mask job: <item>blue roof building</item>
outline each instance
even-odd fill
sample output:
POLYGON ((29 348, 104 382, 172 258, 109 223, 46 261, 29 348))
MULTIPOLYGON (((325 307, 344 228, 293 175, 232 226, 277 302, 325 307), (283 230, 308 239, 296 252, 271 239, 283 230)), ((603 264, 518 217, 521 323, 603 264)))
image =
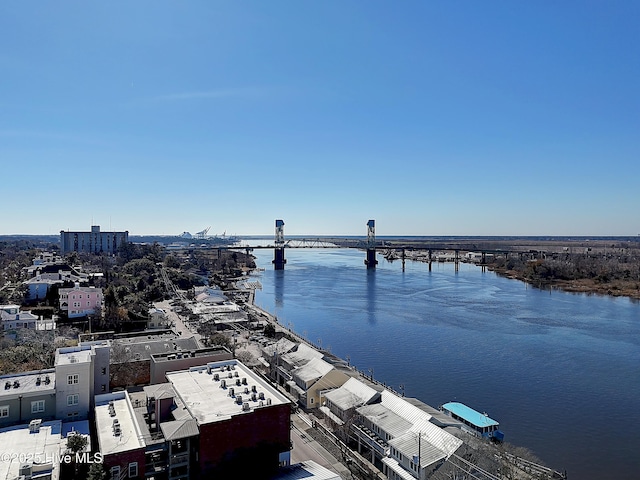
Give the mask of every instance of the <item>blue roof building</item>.
POLYGON ((504 437, 504 433, 499 430, 499 423, 484 413, 481 413, 459 402, 449 402, 442 406, 443 411, 473 430, 473 432, 486 437, 493 438, 497 440, 502 441, 504 437))

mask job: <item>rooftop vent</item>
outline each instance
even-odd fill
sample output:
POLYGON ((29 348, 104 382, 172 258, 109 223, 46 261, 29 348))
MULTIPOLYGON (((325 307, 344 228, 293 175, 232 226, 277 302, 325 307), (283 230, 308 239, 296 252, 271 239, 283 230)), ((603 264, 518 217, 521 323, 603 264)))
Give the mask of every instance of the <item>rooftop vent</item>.
POLYGON ((220 383, 221 388, 224 388, 222 389, 226 388, 226 380, 222 379, 224 380, 221 380, 221 385, 220 383))
POLYGON ((239 373, 236 371, 235 373, 234 371, 234 375, 237 379, 239 377, 239 373))
POLYGON ((242 410, 244 411, 248 411, 249 409, 249 403, 245 402, 242 405, 242 410))
POLYGON ((255 393, 257 392, 257 389, 256 385, 252 385, 251 387, 251 391, 255 393))
POLYGON ((41 382, 41 377, 37 377, 36 380, 35 384, 37 385, 35 386, 40 386, 41 382))
POLYGON ((37 433, 39 432, 42 421, 41 419, 35 419, 30 421, 29 426, 29 432, 32 433, 37 433))
POLYGON ((256 400, 257 402, 257 397, 256 393, 252 393, 251 396, 251 400, 255 402, 256 400))
POLYGON ((232 397, 234 396, 234 392, 235 392, 234 388, 230 388, 229 391, 229 396, 232 397))
POLYGON ((228 373, 228 378, 233 378, 233 374, 232 373, 228 373))
POLYGON ((220 377, 218 373, 216 373, 213 378, 215 381, 219 381, 220 379, 220 377))
POLYGON ((264 400, 265 396, 263 392, 261 392, 258 394, 258 398, 261 400, 264 400))
POLYGON ((19 388, 20 386, 20 382, 17 380, 16 379, 13 383, 13 388, 19 388))
POLYGON ((246 394, 250 393, 249 392, 249 391, 248 387, 245 387, 244 392, 246 394))
POLYGON ((50 382, 50 378, 49 375, 46 375, 45 378, 44 382, 47 386, 50 382))
POLYGON ((267 405, 271 405, 272 401, 271 402, 271 398, 268 398, 266 399, 267 405))
POLYGON ((241 395, 237 395, 236 397, 236 401, 238 404, 242 404, 243 400, 243 397, 241 395))
POLYGON ((8 380, 5 384, 5 390, 10 389, 11 387, 11 382, 9 381, 8 380))

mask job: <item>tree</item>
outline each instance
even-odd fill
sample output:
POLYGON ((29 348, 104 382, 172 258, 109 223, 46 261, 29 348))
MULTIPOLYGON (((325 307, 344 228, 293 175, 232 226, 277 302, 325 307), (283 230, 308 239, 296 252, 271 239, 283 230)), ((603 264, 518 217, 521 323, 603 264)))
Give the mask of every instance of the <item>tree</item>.
POLYGON ((87 480, 105 480, 107 476, 107 472, 104 469, 104 463, 92 463, 88 471, 87 480))
POLYGON ((81 434, 76 433, 68 436, 67 439, 67 450, 75 456, 78 453, 83 451, 86 447, 88 443, 87 437, 81 434))
POLYGON ((268 337, 275 337, 276 331, 276 329, 274 325, 270 323, 268 323, 264 328, 264 335, 268 337))

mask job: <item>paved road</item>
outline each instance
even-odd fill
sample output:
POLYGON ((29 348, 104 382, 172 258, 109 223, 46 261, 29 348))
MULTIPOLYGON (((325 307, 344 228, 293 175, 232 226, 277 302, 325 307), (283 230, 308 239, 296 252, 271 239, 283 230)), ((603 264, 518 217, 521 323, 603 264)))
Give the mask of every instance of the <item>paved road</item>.
POLYGON ((293 446, 291 453, 291 463, 294 464, 308 460, 312 460, 330 470, 338 474, 344 479, 352 479, 350 471, 309 435, 305 432, 313 427, 311 427, 301 419, 299 415, 295 414, 291 416, 293 427, 291 431, 291 439, 293 446))
POLYGON ((192 336, 196 338, 199 346, 202 347, 201 336, 197 332, 190 330, 188 326, 184 323, 181 317, 174 311, 172 306, 170 305, 169 301, 165 300, 165 301, 155 303, 154 306, 161 309, 165 310, 169 319, 173 322, 174 326, 171 328, 182 337, 187 338, 192 336))

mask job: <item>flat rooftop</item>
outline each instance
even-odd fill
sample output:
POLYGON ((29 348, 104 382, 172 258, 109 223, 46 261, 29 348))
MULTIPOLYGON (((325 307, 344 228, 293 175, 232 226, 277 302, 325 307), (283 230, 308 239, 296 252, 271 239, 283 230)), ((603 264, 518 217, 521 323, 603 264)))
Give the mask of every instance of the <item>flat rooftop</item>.
POLYGON ((237 415, 249 414, 259 408, 266 408, 270 406, 290 403, 288 399, 274 389, 270 384, 244 365, 236 360, 213 362, 201 367, 193 367, 187 371, 167 373, 167 378, 191 415, 200 425, 225 420, 237 415))
POLYGON ((77 363, 89 363, 91 360, 91 349, 86 347, 71 347, 64 349, 60 349, 56 355, 56 365, 67 365, 77 363))
POLYGON ((128 399, 126 392, 115 392, 115 393, 100 395, 96 396, 95 420, 99 446, 101 452, 105 455, 133 450, 146 446, 141 439, 142 435, 135 419, 135 415, 132 407, 128 399), (114 425, 118 425, 119 429, 114 428, 114 425))
POLYGON ((0 429, 0 443, 2 447, 2 461, 0 461, 0 479, 13 479, 18 478, 20 465, 24 463, 24 459, 29 459, 31 464, 46 464, 41 466, 42 472, 50 472, 52 480, 58 480, 60 475, 59 461, 61 453, 62 437, 62 422, 58 421, 42 422, 38 432, 30 432, 28 425, 9 427, 0 429))
POLYGON ((33 393, 35 394, 44 393, 55 393, 55 374, 53 369, 39 372, 29 372, 22 374, 4 375, 0 377, 0 397, 13 397, 17 394, 22 395, 33 393))
POLYGON ((449 402, 442 406, 443 409, 450 412, 458 417, 463 419, 475 426, 481 428, 492 426, 499 426, 498 422, 492 419, 486 414, 481 413, 459 402, 449 402))

